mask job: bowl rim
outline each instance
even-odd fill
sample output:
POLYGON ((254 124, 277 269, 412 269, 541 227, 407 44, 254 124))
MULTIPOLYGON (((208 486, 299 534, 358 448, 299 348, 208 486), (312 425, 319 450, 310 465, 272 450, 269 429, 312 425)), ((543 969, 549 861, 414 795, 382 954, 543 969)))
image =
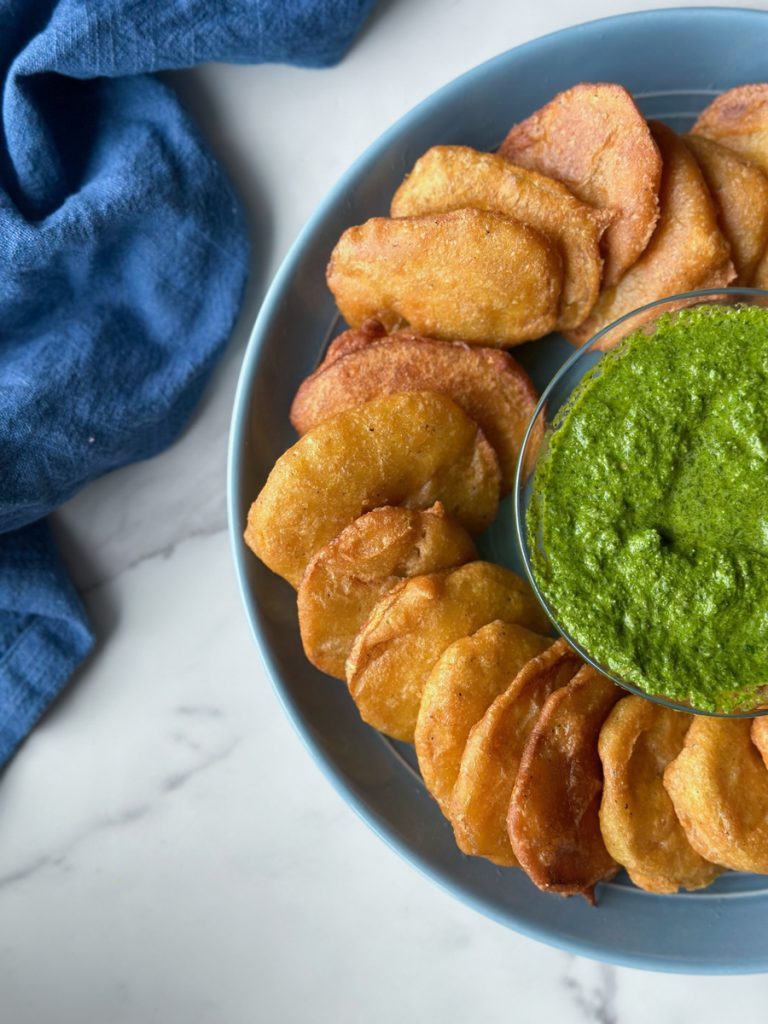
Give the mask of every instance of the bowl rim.
MULTIPOLYGON (((628 320, 653 309, 683 300, 746 296, 764 298, 768 305, 768 290, 741 286, 726 286, 718 288, 699 289, 677 293, 642 305, 624 314, 602 328, 581 345, 569 356, 544 388, 526 429, 518 459, 513 488, 516 538, 521 558, 528 581, 555 629, 586 663, 627 691, 666 708, 700 716, 727 719, 751 719, 768 715, 768 708, 732 712, 710 711, 673 701, 657 694, 649 693, 630 681, 623 678, 602 664, 559 622, 558 615, 540 589, 532 569, 525 525, 528 502, 524 500, 525 484, 523 473, 528 444, 539 416, 545 414, 547 402, 564 377, 588 354, 594 351, 599 340, 628 320)), ((590 366, 586 369, 569 393, 579 386, 590 366)), ((692 308, 696 303, 689 303, 686 308, 692 308)))

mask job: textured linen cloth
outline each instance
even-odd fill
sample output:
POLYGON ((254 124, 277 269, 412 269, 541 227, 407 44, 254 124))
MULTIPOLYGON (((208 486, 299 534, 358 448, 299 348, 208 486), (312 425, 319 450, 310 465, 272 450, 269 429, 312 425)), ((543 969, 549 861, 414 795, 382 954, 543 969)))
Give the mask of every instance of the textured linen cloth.
POLYGON ((205 148, 171 89, 147 73, 212 60, 253 63, 270 61, 321 67, 340 60, 373 3, 367 0, 0 0, 0 73, 3 88, 0 121, 0 764, 4 763, 91 648, 94 639, 82 607, 58 557, 43 518, 91 479, 126 463, 151 456, 167 446, 185 425, 234 323, 247 271, 248 248, 243 215, 226 178, 205 148))

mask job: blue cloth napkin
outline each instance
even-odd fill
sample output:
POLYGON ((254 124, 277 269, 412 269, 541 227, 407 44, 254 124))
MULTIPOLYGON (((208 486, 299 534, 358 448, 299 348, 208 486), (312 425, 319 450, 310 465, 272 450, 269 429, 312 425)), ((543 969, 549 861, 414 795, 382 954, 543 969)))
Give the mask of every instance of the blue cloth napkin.
POLYGON ((5 762, 94 644, 91 629, 42 518, 93 478, 126 463, 155 454, 170 443, 186 423, 234 323, 247 271, 248 250, 243 213, 222 171, 208 153, 172 91, 146 72, 189 66, 204 61, 281 62, 321 67, 341 59, 374 0, 0 0, 0 74, 3 85, 0 142, 0 762, 5 762))

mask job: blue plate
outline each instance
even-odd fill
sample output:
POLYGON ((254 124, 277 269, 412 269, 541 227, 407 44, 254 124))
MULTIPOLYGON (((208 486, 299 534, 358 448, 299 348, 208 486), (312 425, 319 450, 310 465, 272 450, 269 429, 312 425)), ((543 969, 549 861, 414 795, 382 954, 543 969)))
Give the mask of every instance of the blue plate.
MULTIPOLYGON (((655 897, 620 879, 599 887, 598 910, 579 899, 566 900, 537 891, 520 871, 502 869, 459 853, 449 826, 421 783, 411 748, 389 741, 362 723, 343 685, 319 674, 304 658, 298 632, 294 591, 250 555, 241 538, 249 506, 279 455, 296 440, 287 416, 297 385, 315 366, 329 339, 342 329, 324 279, 326 260, 342 229, 388 211, 390 196, 418 156, 435 143, 462 143, 482 149, 495 148, 508 129, 560 91, 580 81, 617 81, 629 88, 645 113, 683 131, 718 91, 766 78, 765 46, 768 15, 757 11, 715 8, 687 8, 626 15, 585 24, 541 38, 503 54, 448 84, 394 125, 347 172, 306 225, 278 273, 261 309, 245 356, 234 407, 229 460, 229 512, 233 550, 242 595, 251 627, 283 706, 323 770, 366 822, 386 841, 422 872, 486 915, 525 934, 576 953, 624 965, 667 971, 727 974, 768 971, 768 886, 762 877, 730 873, 702 893, 655 897)), ((514 350, 541 389, 573 349, 556 336, 514 350)), ((487 556, 520 570, 512 512, 506 503, 482 543, 487 556)))

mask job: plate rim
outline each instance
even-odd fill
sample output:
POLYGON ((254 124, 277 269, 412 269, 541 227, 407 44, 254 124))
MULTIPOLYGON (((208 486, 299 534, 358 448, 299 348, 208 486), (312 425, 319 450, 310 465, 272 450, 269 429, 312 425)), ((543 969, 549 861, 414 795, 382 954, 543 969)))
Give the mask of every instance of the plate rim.
POLYGON ((239 510, 241 499, 238 463, 245 441, 251 387, 272 321, 304 253, 306 245, 327 216, 328 210, 345 194, 362 169, 402 131, 406 123, 442 101, 443 94, 498 63, 510 60, 511 55, 548 45, 559 36, 575 36, 610 25, 633 23, 683 16, 708 18, 716 15, 748 20, 768 19, 768 12, 758 8, 715 6, 668 7, 618 14, 570 25, 520 43, 460 73, 407 110, 365 148, 323 196, 288 249, 266 291, 248 339, 239 372, 230 421, 227 454, 227 524, 238 589, 257 650, 279 704, 317 767, 352 810, 385 844, 432 883, 478 913, 519 934, 558 949, 612 965, 662 973, 713 976, 742 976, 768 972, 768 952, 754 962, 704 962, 684 956, 674 959, 651 954, 625 953, 606 947, 602 940, 563 937, 546 925, 538 926, 458 885, 441 866, 428 861, 413 848, 355 792, 345 772, 324 754, 283 686, 277 664, 265 636, 261 610, 247 583, 246 550, 242 540, 239 510))

